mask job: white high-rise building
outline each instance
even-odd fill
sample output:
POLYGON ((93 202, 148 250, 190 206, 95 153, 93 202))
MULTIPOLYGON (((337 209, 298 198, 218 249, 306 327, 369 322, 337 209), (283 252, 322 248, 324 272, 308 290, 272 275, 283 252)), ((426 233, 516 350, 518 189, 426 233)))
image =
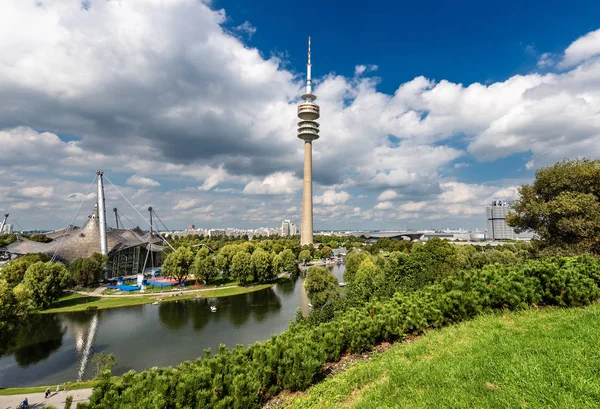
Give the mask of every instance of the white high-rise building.
POLYGON ((290 223, 290 236, 295 236, 297 233, 297 227, 295 223, 290 223))
POLYGON ((282 222, 281 231, 281 236, 284 237, 290 236, 290 230, 291 224, 290 220, 285 220, 282 222))
POLYGON ((11 224, 5 224, 2 231, 1 230, 0 234, 12 234, 13 232, 13 225, 11 224))
POLYGON ((492 240, 515 239, 516 236, 513 228, 506 223, 506 218, 510 211, 510 207, 506 201, 496 200, 492 201, 491 205, 486 207, 487 222, 488 226, 487 231, 487 237, 492 240))

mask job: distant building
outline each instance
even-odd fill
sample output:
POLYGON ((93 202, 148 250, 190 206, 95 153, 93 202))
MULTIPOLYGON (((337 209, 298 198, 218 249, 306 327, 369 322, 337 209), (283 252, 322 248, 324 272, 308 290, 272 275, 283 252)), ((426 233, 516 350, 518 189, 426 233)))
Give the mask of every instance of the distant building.
POLYGON ((510 211, 510 207, 506 201, 496 200, 492 201, 491 205, 486 207, 487 222, 488 226, 487 231, 487 238, 494 240, 512 240, 516 238, 516 236, 513 228, 506 223, 506 218, 510 211))
POLYGON ((187 231, 193 231, 195 230, 195 226, 194 224, 190 224, 189 226, 188 224, 187 231))
POLYGON ((297 227, 295 223, 290 223, 290 236, 295 236, 297 233, 297 227))
POLYGON ((5 224, 3 227, 2 232, 1 230, 0 234, 12 234, 13 232, 13 225, 11 224, 5 224))
POLYGON ((282 222, 281 231, 281 236, 283 237, 287 237, 291 235, 291 224, 290 220, 285 220, 282 222))

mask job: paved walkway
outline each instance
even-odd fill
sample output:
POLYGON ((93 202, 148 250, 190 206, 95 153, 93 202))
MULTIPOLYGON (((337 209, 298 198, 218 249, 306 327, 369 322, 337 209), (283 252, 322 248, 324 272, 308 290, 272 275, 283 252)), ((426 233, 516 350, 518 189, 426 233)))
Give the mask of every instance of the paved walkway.
POLYGON ((73 396, 73 402, 70 408, 75 409, 77 403, 80 402, 87 401, 92 392, 92 389, 81 389, 81 390, 53 392, 48 399, 44 398, 44 393, 35 393, 23 395, 18 395, 0 396, 0 408, 5 409, 15 409, 26 397, 28 400, 30 408, 42 408, 47 405, 52 405, 59 409, 64 408, 65 401, 68 395, 73 396))

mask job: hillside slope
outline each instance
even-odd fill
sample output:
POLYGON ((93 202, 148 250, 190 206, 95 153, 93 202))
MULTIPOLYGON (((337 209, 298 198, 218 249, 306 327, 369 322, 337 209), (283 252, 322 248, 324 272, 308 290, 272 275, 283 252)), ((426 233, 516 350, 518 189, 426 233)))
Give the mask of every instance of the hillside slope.
POLYGON ((400 344, 366 362, 358 364, 299 395, 285 399, 283 407, 294 408, 472 408, 571 408, 600 407, 600 303, 586 308, 560 309, 550 308, 483 316, 462 324, 432 331, 412 342, 400 344))

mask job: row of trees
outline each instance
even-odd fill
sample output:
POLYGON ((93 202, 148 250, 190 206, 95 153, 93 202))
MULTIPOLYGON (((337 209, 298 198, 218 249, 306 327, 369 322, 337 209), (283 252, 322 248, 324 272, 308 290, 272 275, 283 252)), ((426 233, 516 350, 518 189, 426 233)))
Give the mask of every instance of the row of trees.
POLYGON ((296 258, 291 249, 284 249, 280 253, 270 252, 249 242, 237 244, 228 244, 224 246, 216 253, 212 253, 208 247, 202 247, 195 252, 193 248, 186 246, 181 246, 167 256, 162 267, 164 275, 178 280, 180 284, 192 274, 196 280, 209 282, 220 274, 234 279, 243 284, 249 282, 266 282, 275 278, 284 271, 293 274, 297 272, 296 258))

